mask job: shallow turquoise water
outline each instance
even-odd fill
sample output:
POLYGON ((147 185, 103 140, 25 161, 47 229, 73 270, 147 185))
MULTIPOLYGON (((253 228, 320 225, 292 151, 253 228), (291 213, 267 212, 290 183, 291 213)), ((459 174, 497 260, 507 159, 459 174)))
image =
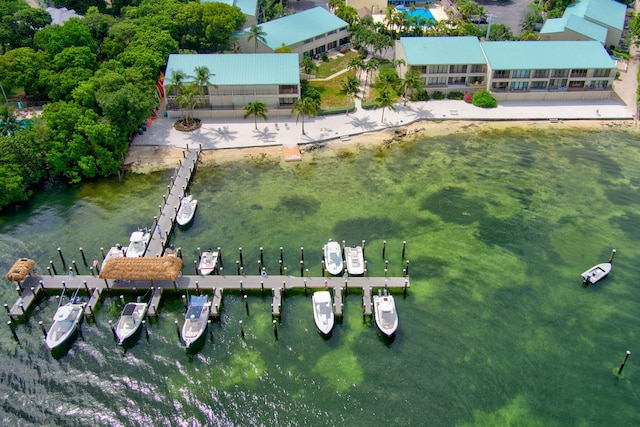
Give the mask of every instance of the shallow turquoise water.
MULTIPOLYGON (((362 321, 360 297, 355 291, 346 297, 344 318, 328 341, 319 337, 312 321, 310 297, 301 292, 286 296, 277 342, 272 331, 269 296, 249 295, 249 316, 239 295, 226 294, 220 321, 213 324, 213 338, 193 357, 179 347, 174 324, 184 313, 179 299, 166 295, 157 321, 149 325, 149 335, 125 353, 114 344, 107 322, 116 320, 121 307, 117 297, 105 298, 95 321, 83 324, 83 337, 57 360, 46 350, 37 322, 48 324, 57 304, 53 295, 38 304, 28 322, 18 326, 19 346, 6 326, 0 330, 0 395, 4 396, 0 417, 4 425, 495 425, 638 425, 638 351, 640 315, 637 287, 640 227, 638 134, 612 128, 608 131, 511 129, 480 133, 473 125, 458 135, 418 139, 384 148, 316 152, 297 165, 259 159, 199 169, 190 188, 200 203, 192 226, 175 230, 171 242, 184 250, 185 273, 191 275, 198 248, 221 247, 229 275, 241 246, 247 272, 256 267, 261 246, 268 272, 277 273, 280 246, 291 273, 298 276, 301 246, 311 275, 320 275, 320 248, 329 237, 352 245, 365 240, 369 272, 383 275, 382 241, 387 240, 386 255, 392 275, 402 274, 401 242, 405 241, 413 286, 406 296, 395 294, 401 324, 394 342, 383 341, 370 321, 362 321), (579 274, 593 264, 606 261, 613 247, 618 250, 611 275, 595 287, 583 288, 579 274), (620 378, 615 375, 626 350, 633 351, 620 378), (240 339, 240 319, 247 335, 240 339)), ((70 189, 52 185, 29 205, 0 216, 0 270, 6 271, 18 257, 31 256, 43 272, 51 259, 59 267, 58 246, 67 260, 80 261, 80 246, 91 260, 102 248, 125 242, 131 230, 152 223, 172 171, 90 183, 70 189)), ((3 302, 13 304, 16 293, 6 280, 0 291, 3 302)))

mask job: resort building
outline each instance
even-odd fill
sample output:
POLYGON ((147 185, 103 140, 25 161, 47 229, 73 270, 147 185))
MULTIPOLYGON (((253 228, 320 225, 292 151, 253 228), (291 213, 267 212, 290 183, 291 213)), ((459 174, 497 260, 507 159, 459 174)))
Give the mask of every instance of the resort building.
POLYGON ((487 87, 497 100, 565 100, 588 99, 610 99, 613 89, 612 85, 617 71, 616 64, 601 44, 596 41, 489 41, 480 43, 487 59, 487 87))
POLYGON ((298 53, 300 61, 303 56, 316 56, 333 49, 337 49, 349 42, 349 24, 322 7, 317 7, 261 24, 261 28, 264 33, 264 42, 253 39, 249 40, 250 30, 246 28, 239 39, 243 52, 270 53, 286 45, 293 53, 298 53))
POLYGON ((614 0, 577 0, 574 4, 569 4, 561 18, 549 19, 545 22, 540 32, 540 40, 595 40, 607 47, 618 45, 624 29, 627 6, 614 0))
POLYGON ((431 94, 437 90, 446 94, 452 91, 466 91, 470 88, 484 87, 486 83, 487 61, 477 37, 403 37, 395 44, 395 59, 404 61, 405 65, 401 65, 399 73, 402 78, 409 67, 419 72, 425 85, 425 89, 431 94))
POLYGON ((181 82, 186 85, 194 82, 194 70, 198 67, 207 67, 210 73, 209 84, 203 88, 203 94, 196 97, 198 101, 193 115, 200 118, 213 118, 222 117, 229 118, 244 117, 244 107, 250 102, 259 101, 267 105, 269 116, 289 116, 293 105, 300 96, 300 77, 298 55, 289 53, 281 54, 173 54, 169 56, 164 82, 166 110, 169 117, 182 117, 186 111, 178 103, 180 93, 172 79, 177 72, 189 75, 181 82))
POLYGON ((259 16, 260 9, 259 5, 258 0, 201 0, 202 3, 209 2, 218 2, 226 4, 230 6, 235 6, 239 8, 245 16, 246 20, 243 28, 247 28, 258 23, 260 21, 259 16))
POLYGON ((598 41, 498 41, 480 42, 476 37, 408 37, 396 41, 395 60, 402 59, 407 64, 400 67, 400 76, 404 77, 407 69, 418 70, 430 96, 437 91, 447 94, 453 91, 472 92, 480 88, 488 89, 497 100, 561 100, 584 99, 609 99, 617 70, 615 63, 598 41))

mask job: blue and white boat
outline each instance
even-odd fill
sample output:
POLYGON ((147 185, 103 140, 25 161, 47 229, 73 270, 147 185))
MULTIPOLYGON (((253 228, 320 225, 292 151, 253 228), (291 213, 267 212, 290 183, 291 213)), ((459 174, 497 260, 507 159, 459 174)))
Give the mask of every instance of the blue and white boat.
POLYGON ((341 274, 343 270, 343 262, 342 251, 341 247, 339 243, 331 240, 325 245, 323 250, 325 266, 327 272, 332 275, 336 276, 341 274))
POLYGON ((182 340, 187 349, 189 348, 202 337, 207 327, 210 311, 211 304, 208 299, 208 296, 204 295, 202 296, 191 296, 185 317, 185 322, 183 326, 181 334, 182 340))
POLYGON ((63 346, 72 338, 78 329, 83 317, 85 303, 79 298, 74 295, 66 305, 59 305, 53 317, 53 323, 46 336, 45 343, 48 348, 53 350, 63 346))

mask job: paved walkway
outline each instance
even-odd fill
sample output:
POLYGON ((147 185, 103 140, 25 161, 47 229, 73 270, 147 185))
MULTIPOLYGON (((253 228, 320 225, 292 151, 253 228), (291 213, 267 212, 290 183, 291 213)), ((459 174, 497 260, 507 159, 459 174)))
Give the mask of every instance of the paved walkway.
MULTIPOLYGON (((201 128, 193 132, 178 132, 172 126, 175 119, 161 118, 156 119, 143 135, 136 135, 132 145, 171 146, 182 148, 201 144, 203 150, 291 145, 317 142, 339 138, 345 138, 364 133, 398 127, 422 120, 574 120, 578 119, 597 120, 630 120, 634 118, 635 108, 628 108, 616 95, 615 99, 598 101, 548 102, 504 102, 494 109, 482 109, 462 101, 449 100, 420 102, 410 102, 405 106, 398 104, 395 111, 384 109, 384 123, 382 109, 374 110, 364 110, 360 108, 348 115, 344 114, 305 119, 305 135, 302 134, 301 122, 296 123, 295 117, 270 118, 267 122, 259 121, 257 131, 252 117, 245 120, 239 119, 218 119, 204 120, 201 128)), ((635 78, 636 73, 629 70, 628 75, 635 78)))

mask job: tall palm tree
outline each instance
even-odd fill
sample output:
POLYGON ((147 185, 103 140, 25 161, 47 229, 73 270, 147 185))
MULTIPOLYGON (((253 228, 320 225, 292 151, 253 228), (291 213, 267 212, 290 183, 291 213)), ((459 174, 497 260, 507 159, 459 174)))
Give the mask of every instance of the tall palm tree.
POLYGON ((181 93, 176 97, 176 101, 181 109, 187 111, 185 120, 188 127, 194 123, 192 121, 193 117, 193 111, 197 105, 199 105, 201 102, 198 97, 199 91, 196 85, 193 83, 187 86, 183 86, 181 93))
POLYGON ((352 98, 357 98, 359 91, 359 80, 354 76, 348 76, 347 79, 340 82, 341 86, 341 91, 346 94, 347 98, 347 103, 346 114, 349 115, 349 105, 352 98))
MULTIPOLYGON (((209 80, 209 78, 215 76, 215 74, 210 72, 207 66, 197 66, 194 70, 195 75, 194 76, 195 82, 198 88, 198 91, 200 95, 208 94, 208 86, 213 84, 209 80)), ((212 85, 215 87, 217 85, 212 85)))
POLYGON ((306 135, 304 127, 304 117, 315 117, 320 105, 319 101, 311 97, 304 97, 299 99, 293 104, 292 111, 292 115, 295 114, 296 116, 296 124, 301 117, 302 120, 302 134, 306 135))
POLYGON ((181 70, 172 70, 171 74, 168 79, 170 84, 167 87, 167 94, 179 95, 182 90, 184 86, 184 80, 189 76, 181 70))
POLYGON ((394 95, 393 91, 391 87, 385 87, 380 91, 378 96, 375 100, 376 104, 376 109, 382 106, 382 113, 381 122, 384 122, 384 117, 385 107, 395 111, 394 100, 394 95))
POLYGON ((303 72, 305 75, 309 75, 315 71, 318 67, 310 56, 304 56, 302 60, 301 65, 303 72))
POLYGON ((424 83, 422 79, 421 74, 417 71, 413 69, 410 69, 406 71, 404 79, 402 79, 403 92, 404 98, 404 104, 406 105, 408 97, 410 96, 410 92, 418 91, 424 87, 424 83))
POLYGON ((244 106, 243 109, 245 110, 244 119, 251 115, 255 116, 254 117, 255 128, 257 131, 257 118, 260 117, 266 121, 269 117, 265 114, 268 112, 267 106, 263 102, 257 101, 253 101, 244 106))
POLYGON ((267 33, 263 31, 262 27, 254 24, 249 28, 249 34, 247 40, 250 42, 253 38, 255 46, 255 52, 257 52, 259 42, 266 43, 266 37, 267 33))

